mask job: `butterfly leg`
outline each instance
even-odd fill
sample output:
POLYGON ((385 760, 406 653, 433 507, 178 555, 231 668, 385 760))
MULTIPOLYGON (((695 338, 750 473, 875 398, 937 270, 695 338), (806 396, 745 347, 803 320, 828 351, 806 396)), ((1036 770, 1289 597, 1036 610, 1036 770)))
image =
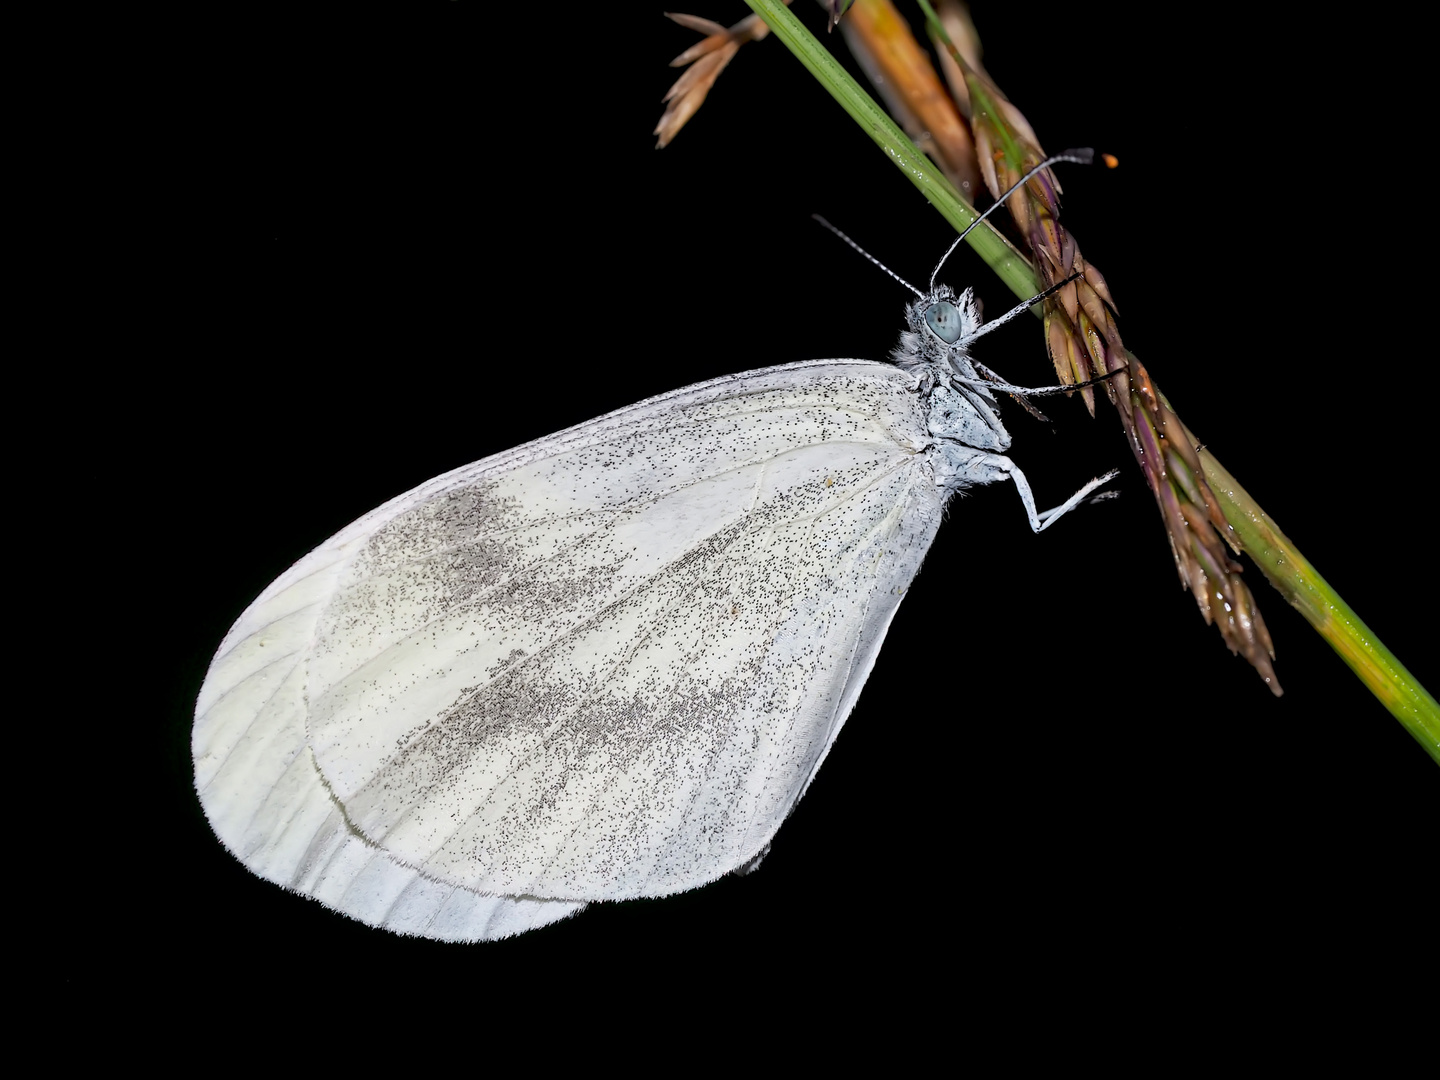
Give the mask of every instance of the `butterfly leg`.
MULTIPOLYGON (((1080 489, 1062 504, 1038 515, 1042 522, 1039 530, 1047 527, 1061 516, 1081 503, 1093 491, 1118 475, 1118 470, 1112 469, 1101 476, 1093 479, 1080 489)), ((1015 475, 1019 475, 1018 469, 1015 475)))
POLYGON ((964 464, 963 475, 968 484, 978 485, 992 483, 1008 479, 1014 483, 1024 506, 1033 531, 1039 533, 1086 499, 1094 490, 1118 475, 1118 470, 1112 470, 1090 481, 1060 505, 1042 512, 1037 510, 1032 491, 1024 474, 1009 458, 1000 455, 977 454, 964 464))

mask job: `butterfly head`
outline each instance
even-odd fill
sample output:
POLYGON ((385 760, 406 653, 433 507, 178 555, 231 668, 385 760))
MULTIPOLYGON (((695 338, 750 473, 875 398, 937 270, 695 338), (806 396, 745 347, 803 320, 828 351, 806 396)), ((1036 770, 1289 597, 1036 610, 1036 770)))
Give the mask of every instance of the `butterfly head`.
POLYGON ((972 335, 981 323, 979 305, 972 289, 967 288, 957 296, 948 286, 940 285, 929 295, 912 306, 923 307, 923 321, 925 329, 944 346, 956 346, 972 335))
POLYGON ((891 358, 902 367, 913 367, 923 364, 937 365, 948 370, 955 367, 958 361, 964 363, 966 341, 976 332, 982 321, 979 303, 972 290, 967 288, 958 294, 948 286, 938 285, 934 290, 909 304, 906 312, 908 326, 891 358))

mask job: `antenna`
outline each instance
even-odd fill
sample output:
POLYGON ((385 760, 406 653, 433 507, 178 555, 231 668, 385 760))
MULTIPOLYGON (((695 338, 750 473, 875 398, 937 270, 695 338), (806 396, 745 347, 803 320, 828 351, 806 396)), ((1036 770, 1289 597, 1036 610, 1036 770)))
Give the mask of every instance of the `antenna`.
POLYGON ((989 207, 971 222, 940 259, 931 275, 929 286, 932 293, 935 289, 936 279, 945 262, 964 239, 972 231, 995 210, 999 207, 1019 188, 1035 175, 1055 163, 1066 162, 1081 164, 1092 164, 1094 157, 1094 150, 1090 148, 1069 149, 1059 154, 1048 157, 1027 172, 989 207))
POLYGON ((813 219, 844 241, 856 251, 882 270, 914 293, 920 299, 926 299, 925 295, 860 246, 846 234, 834 226, 823 217, 817 214, 811 214, 813 219))

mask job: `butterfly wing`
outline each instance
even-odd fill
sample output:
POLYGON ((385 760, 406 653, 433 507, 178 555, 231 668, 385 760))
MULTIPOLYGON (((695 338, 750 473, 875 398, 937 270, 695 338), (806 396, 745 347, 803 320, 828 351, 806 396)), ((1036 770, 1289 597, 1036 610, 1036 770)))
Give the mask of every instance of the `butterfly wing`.
POLYGON ((943 502, 925 451, 932 444, 916 375, 867 361, 814 361, 724 378, 662 396, 439 477, 359 520, 285 573, 245 612, 219 650, 199 700, 194 737, 197 787, 216 833, 254 871, 372 924, 442 938, 498 938, 569 915, 591 900, 663 895, 701 885, 755 860, 810 782, 867 678, 888 625, 936 530, 943 502))

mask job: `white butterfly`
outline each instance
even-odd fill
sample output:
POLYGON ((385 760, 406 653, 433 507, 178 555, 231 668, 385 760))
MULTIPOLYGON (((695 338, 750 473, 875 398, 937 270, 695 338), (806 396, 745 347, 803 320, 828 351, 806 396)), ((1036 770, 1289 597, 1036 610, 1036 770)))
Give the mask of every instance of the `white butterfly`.
POLYGON ((949 498, 970 486, 1012 480, 1037 533, 1114 474, 1093 480, 1058 508, 1039 513, 1023 475, 1004 454, 1010 444, 991 390, 964 348, 982 329, 973 297, 941 286, 912 304, 895 362, 817 360, 752 371, 680 389, 437 477, 361 518, 288 570, 246 610, 219 647, 198 701, 193 737, 196 787, 215 833, 253 872, 369 924, 443 940, 498 939, 569 916, 591 901, 669 895, 755 866, 813 778, 865 684, 892 618, 931 544, 949 498))

